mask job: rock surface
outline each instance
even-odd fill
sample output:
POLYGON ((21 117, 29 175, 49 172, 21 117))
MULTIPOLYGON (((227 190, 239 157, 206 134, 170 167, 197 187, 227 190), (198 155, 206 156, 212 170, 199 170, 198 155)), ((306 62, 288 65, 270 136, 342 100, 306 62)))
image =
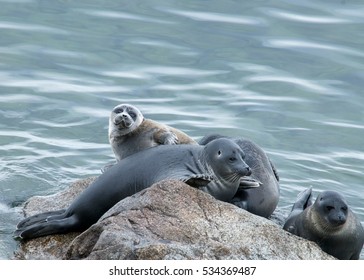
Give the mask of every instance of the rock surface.
MULTIPOLYGON (((288 233, 279 226, 271 221, 251 214, 231 204, 218 201, 211 196, 178 181, 163 181, 151 187, 121 201, 103 215, 98 222, 82 233, 76 233, 48 236, 22 243, 13 257, 17 259, 248 259, 252 260, 269 259, 334 259, 325 253, 314 243, 295 236, 288 233)), ((31 198, 24 206, 24 212, 26 216, 45 211, 64 208, 95 178, 90 178, 77 182, 64 192, 52 196, 31 198)))

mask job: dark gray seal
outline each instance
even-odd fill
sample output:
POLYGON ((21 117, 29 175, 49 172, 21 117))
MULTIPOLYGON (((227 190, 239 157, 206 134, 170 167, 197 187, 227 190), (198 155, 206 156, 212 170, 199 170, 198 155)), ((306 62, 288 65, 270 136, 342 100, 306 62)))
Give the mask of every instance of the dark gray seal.
MULTIPOLYGON (((279 178, 278 173, 275 167, 264 151, 256 144, 248 139, 240 138, 228 138, 235 142, 243 151, 245 155, 244 161, 246 162, 251 169, 252 173, 250 177, 254 180, 250 183, 248 178, 241 178, 241 187, 230 202, 237 206, 246 210, 251 213, 268 218, 274 211, 278 205, 280 192, 279 183, 279 178), (260 183, 260 188, 246 188, 251 184, 255 184, 258 180, 260 183)), ((204 145, 215 139, 227 138, 229 137, 222 136, 217 134, 213 134, 200 139, 199 144, 204 145)))
POLYGON ((306 239, 316 242, 321 248, 325 252, 339 259, 351 260, 352 259, 358 259, 364 243, 364 230, 359 220, 349 208, 344 198, 338 192, 332 191, 326 191, 322 192, 312 205, 312 188, 309 188, 299 194, 290 214, 285 223, 283 228, 291 233, 306 239))
POLYGON ((239 187, 241 177, 251 175, 251 170, 243 159, 244 154, 240 147, 232 141, 227 139, 218 139, 204 146, 196 145, 163 145, 134 154, 120 161, 104 173, 74 200, 68 209, 39 214, 25 219, 18 224, 17 229, 14 233, 14 238, 23 239, 29 239, 41 236, 59 233, 65 233, 73 231, 83 231, 93 224, 108 210, 119 201, 156 183, 165 179, 173 179, 183 181, 208 193, 220 200, 229 201, 234 195, 239 187))
POLYGON ((110 143, 116 159, 118 161, 130 155, 138 152, 142 150, 160 145, 194 144, 198 144, 186 134, 179 130, 152 120, 144 118, 144 117, 140 110, 134 106, 129 104, 120 104, 113 108, 109 118, 109 122, 108 135, 110 143))

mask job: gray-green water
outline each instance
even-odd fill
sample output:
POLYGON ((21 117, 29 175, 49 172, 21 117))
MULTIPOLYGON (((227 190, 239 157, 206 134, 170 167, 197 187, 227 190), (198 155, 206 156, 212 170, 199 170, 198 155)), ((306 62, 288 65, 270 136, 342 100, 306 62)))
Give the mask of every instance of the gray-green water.
POLYGON ((17 244, 10 236, 21 216, 15 206, 32 196, 53 194, 77 179, 100 174, 100 168, 113 159, 107 136, 108 114, 118 103, 127 102, 138 106, 147 117, 177 127, 197 139, 209 133, 218 132, 226 135, 248 137, 265 149, 279 170, 281 181, 281 196, 279 207, 288 210, 299 191, 312 186, 316 194, 323 190, 338 190, 345 196, 355 213, 364 221, 364 174, 364 109, 364 32, 364 4, 362 0, 232 1, 165 1, 161 0, 141 1, 96 1, 0 0, 0 258, 9 259, 17 244))

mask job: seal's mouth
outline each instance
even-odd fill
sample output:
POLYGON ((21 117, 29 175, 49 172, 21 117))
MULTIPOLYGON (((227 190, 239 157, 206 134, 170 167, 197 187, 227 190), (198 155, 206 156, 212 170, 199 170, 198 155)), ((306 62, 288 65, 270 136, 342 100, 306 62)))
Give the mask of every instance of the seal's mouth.
POLYGON ((133 122, 133 121, 129 116, 125 115, 119 115, 114 118, 113 123, 117 126, 119 126, 123 128, 128 128, 132 126, 133 122))
POLYGON ((256 188, 261 186, 262 184, 261 182, 248 176, 243 176, 245 177, 241 177, 240 180, 239 189, 243 189, 256 188))

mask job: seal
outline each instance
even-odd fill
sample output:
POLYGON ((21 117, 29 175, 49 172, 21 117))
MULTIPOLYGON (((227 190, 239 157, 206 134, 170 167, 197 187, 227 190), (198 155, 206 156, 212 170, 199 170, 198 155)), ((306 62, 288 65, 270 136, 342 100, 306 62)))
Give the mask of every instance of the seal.
POLYGON ((279 176, 277 170, 272 162, 266 154, 263 149, 252 141, 244 138, 231 138, 217 134, 214 134, 203 137, 199 142, 200 145, 205 145, 215 139, 228 138, 235 142, 243 151, 245 155, 244 161, 246 162, 251 169, 252 173, 248 178, 241 178, 241 186, 230 202, 239 207, 246 210, 251 213, 267 218, 272 214, 278 205, 280 192, 279 181, 279 176), (246 188, 251 184, 255 184, 260 181, 260 188, 246 188), (251 182, 250 179, 254 179, 251 182))
POLYGON ((347 260, 358 259, 364 243, 364 230, 362 224, 349 207, 342 195, 335 191, 325 191, 319 194, 314 203, 312 203, 312 188, 308 188, 299 194, 290 214, 287 219, 283 227, 287 231, 303 238, 316 242, 321 248, 325 252, 339 259, 343 259, 347 260))
POLYGON ((161 145, 190 144, 198 144, 186 134, 179 130, 169 126, 145 118, 139 109, 132 105, 128 104, 120 104, 113 108, 109 119, 108 138, 117 161, 119 161, 126 157, 145 149, 161 145))
POLYGON ((26 218, 18 224, 17 229, 14 233, 14 239, 29 239, 41 236, 59 233, 65 233, 73 231, 83 231, 93 224, 107 211, 119 201, 144 189, 157 182, 167 179, 179 180, 210 194, 219 200, 228 201, 233 197, 239 187, 241 177, 251 175, 251 170, 244 160, 244 153, 236 143, 227 139, 216 139, 205 146, 195 145, 162 145, 136 153, 120 161, 98 177, 95 181, 76 198, 67 209, 43 213, 26 218))

